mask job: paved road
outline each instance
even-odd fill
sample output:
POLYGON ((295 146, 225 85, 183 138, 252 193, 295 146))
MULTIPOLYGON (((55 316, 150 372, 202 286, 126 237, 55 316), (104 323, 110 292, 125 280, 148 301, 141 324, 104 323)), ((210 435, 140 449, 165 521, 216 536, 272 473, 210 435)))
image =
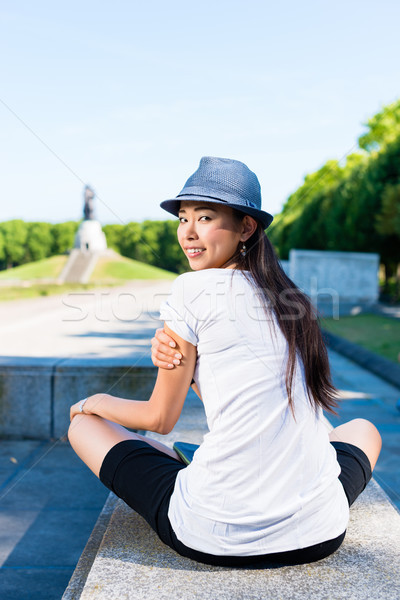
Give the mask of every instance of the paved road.
POLYGON ((149 319, 153 320, 155 330, 161 323, 157 320, 159 305, 167 296, 171 286, 171 280, 150 281, 133 281, 123 287, 90 290, 85 292, 75 292, 62 295, 9 302, 0 302, 0 356, 71 357, 111 357, 129 356, 132 336, 142 330, 144 315, 149 326, 149 319))

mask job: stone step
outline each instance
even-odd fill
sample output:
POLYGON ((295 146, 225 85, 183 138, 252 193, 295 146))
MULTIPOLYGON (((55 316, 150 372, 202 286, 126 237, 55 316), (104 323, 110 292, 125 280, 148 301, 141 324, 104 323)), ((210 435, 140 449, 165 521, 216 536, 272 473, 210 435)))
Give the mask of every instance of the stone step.
MULTIPOLYGON (((399 574, 400 570, 399 542, 400 538, 400 515, 373 479, 353 507, 345 541, 337 552, 323 561, 299 566, 262 569, 232 569, 202 565, 178 555, 162 543, 144 520, 121 501, 111 494, 68 587, 63 596, 63 600, 117 600, 130 599, 184 600, 199 599, 209 600, 276 599, 333 598, 337 600, 393 599, 400 596, 399 574)), ((205 431, 204 413, 200 401, 190 395, 187 400, 180 421, 169 436, 150 435, 171 445, 178 439, 199 443, 205 431)))
POLYGON ((60 276, 59 280, 66 283, 87 283, 100 255, 100 252, 82 251, 74 248, 71 252, 68 260, 60 276))

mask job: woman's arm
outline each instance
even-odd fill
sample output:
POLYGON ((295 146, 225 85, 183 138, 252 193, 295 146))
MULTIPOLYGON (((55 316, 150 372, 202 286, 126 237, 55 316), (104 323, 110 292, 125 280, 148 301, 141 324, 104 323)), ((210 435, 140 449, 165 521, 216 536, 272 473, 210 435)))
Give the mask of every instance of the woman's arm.
MULTIPOLYGON (((175 339, 170 334, 166 333, 165 328, 160 328, 156 330, 155 335, 151 340, 152 346, 152 353, 151 357, 154 365, 162 369, 174 369, 174 367, 179 366, 181 361, 182 356, 176 345, 175 339)), ((202 399, 197 385, 192 380, 191 387, 200 399, 202 399)), ((173 336, 179 337, 173 332, 171 332, 173 336)))
MULTIPOLYGON (((106 419, 130 428, 147 430, 165 434, 171 431, 179 418, 192 378, 196 361, 196 347, 181 338, 164 325, 165 332, 169 335, 173 335, 176 343, 176 352, 181 353, 180 368, 171 370, 159 369, 155 386, 149 401, 141 401, 118 398, 107 394, 96 394, 88 398, 84 405, 83 410, 84 414, 94 414, 106 419)), ((80 401, 71 407, 71 419, 80 412, 80 401)))

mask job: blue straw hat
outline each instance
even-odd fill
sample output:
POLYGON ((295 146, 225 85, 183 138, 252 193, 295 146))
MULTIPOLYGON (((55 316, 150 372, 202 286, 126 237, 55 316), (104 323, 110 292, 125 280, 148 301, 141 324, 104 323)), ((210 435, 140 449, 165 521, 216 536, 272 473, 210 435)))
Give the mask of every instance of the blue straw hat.
POLYGON ((184 187, 175 199, 167 199, 159 205, 168 212, 178 217, 181 200, 203 201, 209 203, 223 204, 253 217, 261 223, 265 230, 273 220, 273 216, 266 212, 261 210, 261 193, 260 186, 257 176, 242 162, 231 159, 212 157, 203 157, 197 170, 187 181, 184 187))

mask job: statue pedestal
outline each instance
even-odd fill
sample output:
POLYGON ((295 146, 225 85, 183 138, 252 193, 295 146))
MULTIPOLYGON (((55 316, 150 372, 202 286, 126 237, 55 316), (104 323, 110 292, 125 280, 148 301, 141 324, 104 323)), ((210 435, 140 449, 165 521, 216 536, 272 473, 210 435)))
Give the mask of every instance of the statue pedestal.
POLYGON ((76 234, 75 239, 74 247, 71 251, 67 262, 58 280, 61 283, 67 282, 80 283, 87 283, 93 271, 100 256, 107 252, 107 247, 106 238, 99 221, 89 219, 82 222, 76 234))
POLYGON ((106 238, 99 222, 95 220, 84 220, 81 224, 76 234, 75 239, 74 248, 78 249, 84 252, 101 252, 107 249, 106 238))

